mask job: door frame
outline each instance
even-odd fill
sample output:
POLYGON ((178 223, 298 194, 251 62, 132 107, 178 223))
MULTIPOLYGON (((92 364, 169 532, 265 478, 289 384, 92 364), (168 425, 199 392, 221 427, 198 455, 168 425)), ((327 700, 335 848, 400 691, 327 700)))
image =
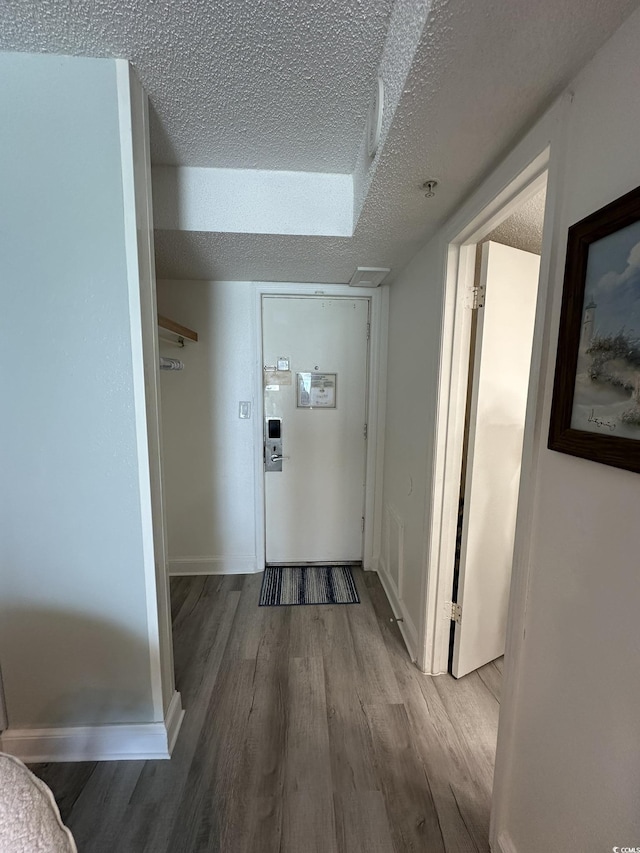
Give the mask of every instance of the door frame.
POLYGON ((536 494, 537 455, 544 444, 539 438, 549 428, 541 403, 547 389, 550 361, 554 357, 552 315, 555 300, 561 296, 561 288, 550 294, 550 275, 566 248, 566 236, 555 231, 565 203, 565 170, 569 167, 571 153, 567 144, 567 128, 574 94, 568 89, 518 142, 437 234, 439 265, 433 277, 442 290, 441 337, 438 371, 439 386, 434 415, 434 449, 431 458, 431 482, 426 502, 418 667, 433 676, 447 672, 450 615, 440 609, 452 589, 453 554, 446 551, 452 528, 451 510, 453 497, 453 529, 455 533, 460 468, 453 480, 453 496, 449 457, 461 443, 466 384, 459 385, 463 358, 460 296, 458 286, 469 273, 469 244, 488 233, 505 217, 504 207, 544 171, 548 173, 537 305, 523 448, 524 488, 520 488, 508 614, 506 644, 490 822, 490 848, 505 851, 510 839, 503 829, 509 800, 513 742, 519 717, 518 700, 525 643, 524 632, 528 593, 532 575, 531 536, 536 494), (449 400, 455 405, 449 419, 449 400), (451 447, 447 448, 449 429, 451 447))
POLYGON ((439 380, 434 449, 431 510, 426 522, 426 562, 428 570, 423 573, 423 611, 417 664, 422 671, 434 675, 448 673, 451 611, 464 429, 469 371, 469 355, 476 248, 478 243, 546 184, 547 188, 544 217, 543 239, 522 460, 521 481, 526 483, 526 496, 521 484, 516 530, 514 562, 526 563, 526 545, 522 535, 530 513, 531 475, 533 464, 533 428, 540 391, 538 384, 542 355, 542 341, 547 302, 553 213, 556 202, 555 194, 557 165, 552 163, 550 142, 547 136, 543 144, 531 153, 519 169, 508 161, 503 170, 511 173, 508 179, 503 175, 492 177, 493 194, 470 215, 454 221, 447 235, 439 380))
POLYGON ((377 557, 379 553, 382 510, 382 483, 386 395, 388 306, 388 287, 354 289, 347 285, 288 283, 261 283, 256 283, 255 294, 254 329, 255 350, 254 423, 255 469, 256 571, 262 572, 266 564, 264 467, 263 460, 263 434, 264 412, 262 346, 262 296, 367 298, 370 304, 370 333, 367 370, 367 417, 368 433, 366 451, 363 554, 363 569, 377 571, 377 557))

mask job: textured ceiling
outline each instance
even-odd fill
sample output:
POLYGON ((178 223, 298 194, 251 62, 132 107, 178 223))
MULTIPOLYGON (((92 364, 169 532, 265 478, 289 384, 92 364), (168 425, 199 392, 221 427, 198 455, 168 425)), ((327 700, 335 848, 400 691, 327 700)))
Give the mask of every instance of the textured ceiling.
POLYGON ((538 0, 534 3, 508 0, 486 0, 482 3, 466 3, 456 0, 434 1, 392 124, 354 236, 366 247, 375 245, 368 235, 392 233, 395 237, 393 255, 385 264, 399 270, 413 252, 454 210, 561 91, 626 16, 638 6, 637 0, 612 4, 591 0, 538 0), (433 177, 439 181, 435 199, 425 200, 419 189, 422 180, 433 177))
POLYGON ((482 242, 490 240, 515 248, 541 255, 542 245, 544 211, 546 188, 539 192, 521 206, 488 235, 482 242))
POLYGON ((0 49, 129 58, 150 97, 152 108, 152 161, 157 164, 343 172, 352 172, 363 131, 369 98, 382 52, 393 0, 213 0, 4 0, 0 5, 0 49))
POLYGON ((244 280, 344 283, 350 279, 357 265, 353 258, 361 252, 367 266, 385 267, 384 259, 392 255, 395 248, 392 236, 383 237, 369 243, 364 251, 361 243, 350 238, 249 234, 229 234, 155 230, 156 266, 158 278, 194 280, 244 280))
POLYGON ((603 42, 638 5, 638 0, 608 4, 595 0, 538 0, 534 3, 503 0, 466 3, 461 0, 434 0, 384 145, 375 158, 369 189, 352 240, 275 237, 255 239, 248 235, 156 233, 158 275, 169 278, 223 278, 333 282, 347 282, 357 265, 392 267, 390 282, 421 244, 448 217, 504 153, 554 99, 603 42), (429 176, 440 181, 435 198, 426 200, 419 186, 429 176))
MULTIPOLYGON (((0 7, 0 48, 94 55, 119 55, 131 59, 148 91, 156 114, 151 133, 154 163, 339 171, 353 171, 364 131, 368 88, 385 56, 393 79, 387 80, 396 112, 386 122, 386 139, 361 184, 367 189, 353 239, 156 231, 158 276, 170 278, 214 278, 335 282, 348 281, 356 265, 393 267, 391 279, 428 236, 444 221, 566 85, 603 42, 639 4, 639 0, 482 0, 432 0, 419 40, 404 29, 405 38, 384 44, 393 4, 390 0, 223 0, 207 3, 140 0, 66 0, 5 0, 0 7), (426 201, 419 186, 428 177, 440 181, 436 197, 426 201)), ((425 0, 397 0, 392 15, 423 23, 425 0)))

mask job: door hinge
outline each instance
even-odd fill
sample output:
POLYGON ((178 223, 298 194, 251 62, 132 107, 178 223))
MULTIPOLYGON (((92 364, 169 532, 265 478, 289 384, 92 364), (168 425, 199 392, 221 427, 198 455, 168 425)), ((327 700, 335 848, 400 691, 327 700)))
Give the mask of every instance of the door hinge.
POLYGON ((367 324, 367 340, 371 339, 370 338, 371 325, 369 321, 367 324))
POLYGON ((368 425, 366 422, 364 425, 363 431, 364 439, 366 440, 368 437, 368 425))
POLYGON ((366 518, 362 517, 361 522, 361 528, 362 532, 364 532, 365 526, 365 519, 366 518))
POLYGON ((484 307, 486 292, 486 285, 475 285, 472 289, 472 301, 471 306, 472 310, 484 307))
POLYGON ((462 615, 462 605, 455 602, 447 602, 448 612, 448 617, 450 620, 460 624, 462 615))

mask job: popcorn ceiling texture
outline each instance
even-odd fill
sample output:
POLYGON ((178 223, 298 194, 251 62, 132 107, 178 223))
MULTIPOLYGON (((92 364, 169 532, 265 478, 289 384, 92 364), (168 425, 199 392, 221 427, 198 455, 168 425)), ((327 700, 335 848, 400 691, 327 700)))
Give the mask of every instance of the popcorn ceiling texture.
POLYGON ((156 233, 157 269, 160 278, 218 278, 245 280, 347 282, 357 265, 392 267, 389 283, 423 243, 454 211, 508 149, 536 119, 637 4, 637 0, 623 0, 615 4, 604 4, 597 0, 538 0, 533 4, 496 0, 471 5, 455 0, 433 0, 395 112, 390 118, 385 143, 369 166, 368 188, 352 239, 279 237, 256 239, 248 235, 156 233), (431 176, 440 182, 434 199, 425 199, 420 184, 431 176))
POLYGON ((152 161, 173 164, 354 173, 357 224, 352 239, 166 231, 156 231, 157 273, 161 278, 347 282, 357 265, 392 267, 390 282, 411 256, 450 215, 638 4, 638 0, 534 0, 485 0, 475 3, 453 0, 285 0, 221 0, 217 2, 123 0, 5 0, 0 7, 0 48, 130 58, 152 100, 152 161), (362 144, 371 86, 380 68, 386 81, 387 99, 382 144, 373 160, 363 157, 362 144), (426 200, 420 188, 426 177, 440 181, 435 198, 426 200))
POLYGON ((160 279, 209 280, 234 280, 285 281, 327 283, 343 283, 349 280, 355 269, 354 256, 365 257, 369 266, 384 266, 383 260, 393 252, 393 240, 391 236, 379 238, 364 248, 361 244, 355 247, 351 238, 249 234, 232 234, 155 230, 156 268, 160 279))
POLYGON ((354 241, 368 242, 370 232, 395 234, 393 255, 386 259, 395 274, 424 241, 441 225, 570 81, 593 53, 638 4, 633 0, 618 4, 603 4, 597 0, 536 0, 535 4, 497 0, 471 4, 450 0, 434 0, 382 151, 354 233, 354 241), (434 199, 425 199, 420 187, 425 178, 434 178, 440 182, 434 199))
POLYGON ((541 255, 543 230, 544 210, 546 190, 541 190, 519 208, 509 217, 492 231, 482 242, 489 240, 519 249, 541 255))
POLYGON ((150 98, 152 109, 152 161, 157 164, 343 172, 352 173, 366 118, 370 90, 382 53, 393 0, 217 0, 208 3, 183 0, 5 0, 0 5, 0 49, 127 58, 132 62, 150 98))
POLYGON ((431 3, 418 0, 395 3, 391 17, 379 72, 384 82, 385 90, 383 118, 381 131, 380 144, 373 160, 368 155, 366 135, 362 139, 354 174, 354 209, 356 222, 360 214, 378 164, 394 116, 402 95, 408 77, 427 17, 431 3))

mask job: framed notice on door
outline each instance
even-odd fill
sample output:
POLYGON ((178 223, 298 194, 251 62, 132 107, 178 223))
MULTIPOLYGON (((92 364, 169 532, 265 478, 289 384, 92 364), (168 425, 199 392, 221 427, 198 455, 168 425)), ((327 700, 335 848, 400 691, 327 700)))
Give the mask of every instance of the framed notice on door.
POLYGON ((315 373, 297 373, 297 408, 336 408, 337 374, 315 373))

